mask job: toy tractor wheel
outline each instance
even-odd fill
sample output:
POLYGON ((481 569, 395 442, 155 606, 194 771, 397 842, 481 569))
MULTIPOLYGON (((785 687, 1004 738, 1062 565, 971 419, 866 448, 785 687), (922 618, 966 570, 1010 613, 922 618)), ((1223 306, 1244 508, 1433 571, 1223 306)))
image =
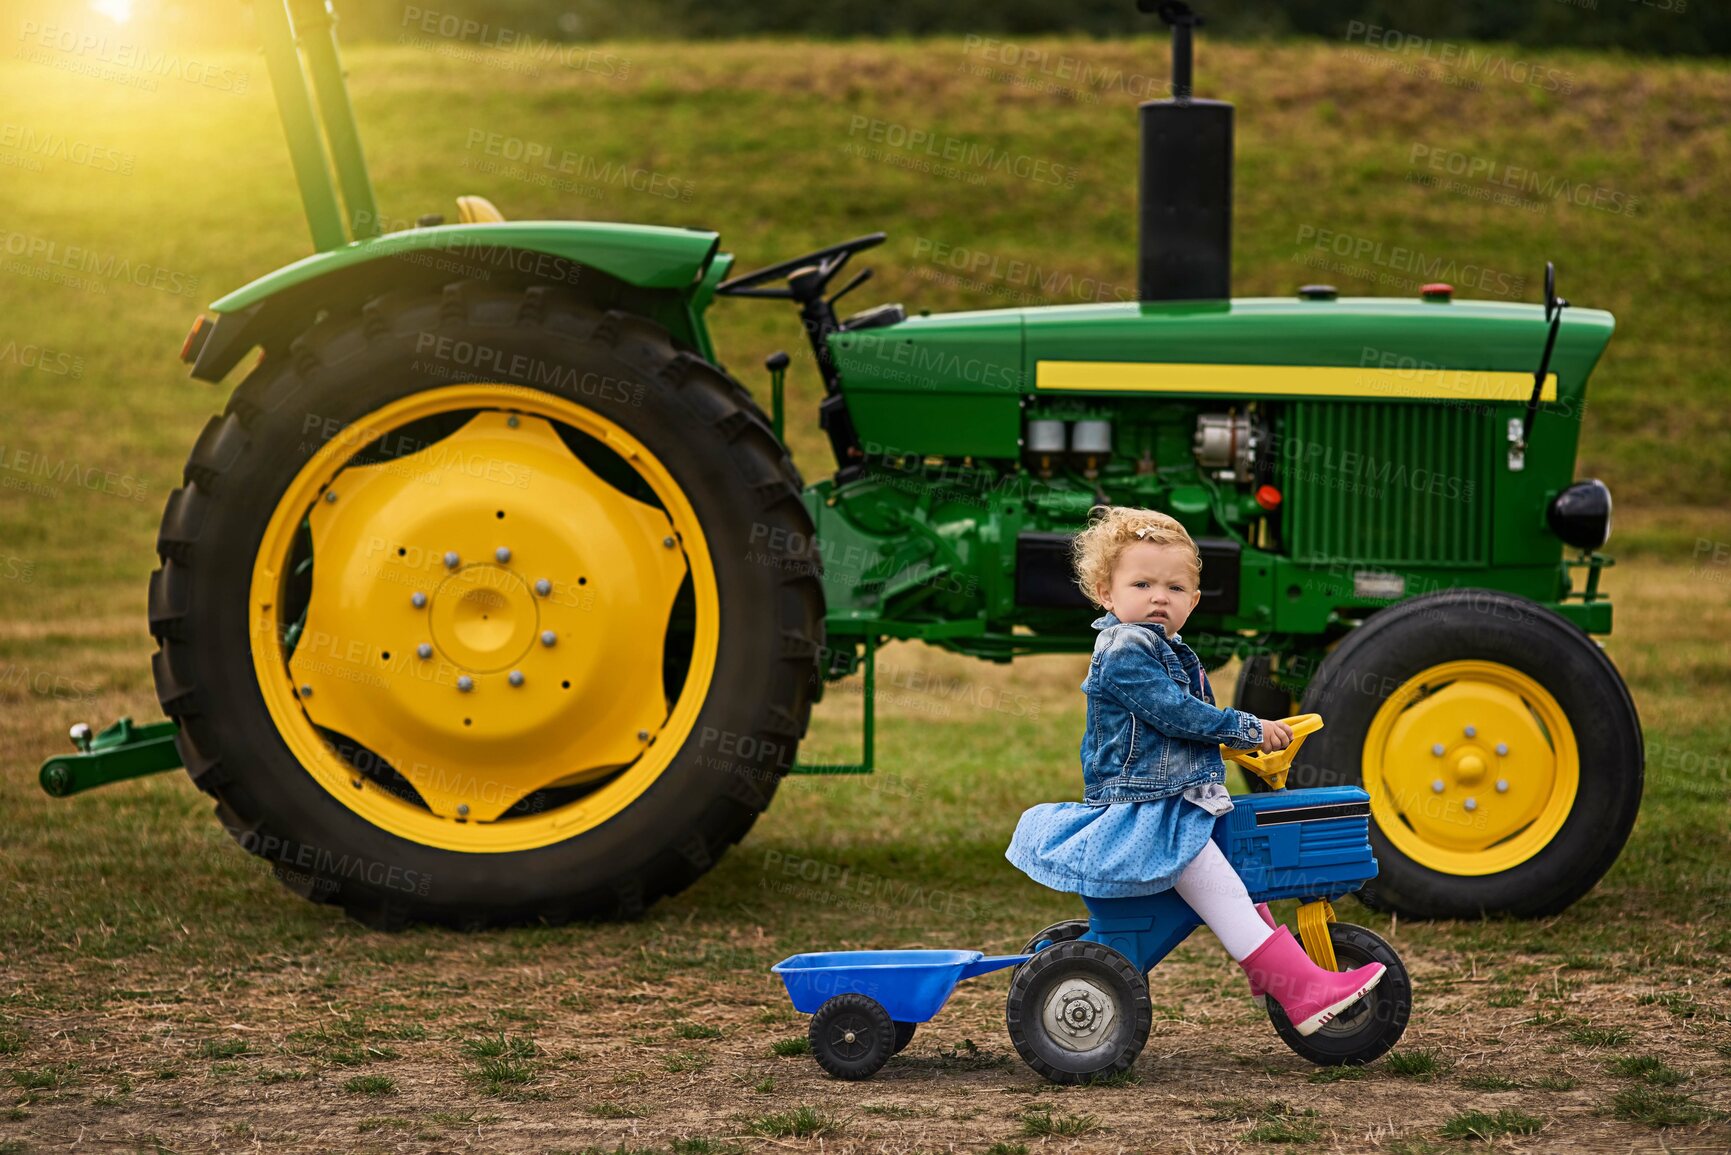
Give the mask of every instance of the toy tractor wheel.
POLYGON ((1070 919, 1055 923, 1034 934, 1023 947, 1020 953, 1027 954, 1034 954, 1048 945, 1075 940, 1088 931, 1090 924, 1087 919, 1070 919))
POLYGON ((809 1024, 808 1037, 812 1052, 820 1066, 833 1077, 846 1080, 864 1080, 875 1074, 896 1051, 900 1025, 894 1022, 881 1004, 865 995, 846 993, 831 998, 820 1007, 809 1024))
MULTIPOLYGON (((1090 924, 1087 919, 1069 919, 1052 924, 1031 936, 1020 951, 1021 954, 1032 955, 1054 943, 1071 941, 1079 938, 1089 930, 1090 924)), ((1023 963, 1014 968, 1019 971, 1028 964, 1023 963)))
POLYGON ((290 889, 378 926, 423 920, 459 926, 632 914, 701 877, 767 806, 807 724, 823 637, 823 594, 798 472, 743 388, 649 322, 545 287, 511 290, 468 283, 375 299, 356 316, 329 318, 263 360, 200 437, 164 515, 149 600, 158 697, 181 726, 178 746, 194 783, 217 798, 219 818, 244 848, 272 860, 290 889))
POLYGON ((1119 952, 1096 942, 1075 940, 1051 944, 1015 971, 1008 994, 1006 1017, 1010 1039, 1030 1067, 1053 1083, 1072 1084, 1110 1076, 1131 1068, 1145 1044, 1151 1028, 1151 1008, 1145 976, 1119 952))
POLYGON ((902 1021, 896 1021, 894 1042, 892 1054, 899 1054, 910 1045, 917 1031, 918 1023, 902 1021))
POLYGON ((1402 1037, 1410 1015, 1412 996, 1410 978, 1399 956, 1384 939, 1364 927, 1343 923, 1328 924, 1339 970, 1347 970, 1377 961, 1387 969, 1383 978, 1371 992, 1309 1036, 1300 1036, 1275 998, 1266 999, 1266 1009, 1279 1036, 1296 1054, 1320 1066, 1356 1066, 1370 1063, 1390 1050, 1402 1037))
POLYGON ((1303 711, 1321 713, 1328 724, 1306 744, 1288 780, 1295 787, 1361 782, 1370 796, 1372 841, 1381 872, 1361 893, 1367 903, 1417 917, 1544 916, 1560 912, 1592 888, 1615 861, 1630 831, 1641 800, 1644 756, 1639 720, 1627 688, 1597 644, 1571 623, 1529 600, 1485 590, 1455 590, 1419 597, 1378 612, 1346 638, 1321 665, 1304 698, 1303 711))

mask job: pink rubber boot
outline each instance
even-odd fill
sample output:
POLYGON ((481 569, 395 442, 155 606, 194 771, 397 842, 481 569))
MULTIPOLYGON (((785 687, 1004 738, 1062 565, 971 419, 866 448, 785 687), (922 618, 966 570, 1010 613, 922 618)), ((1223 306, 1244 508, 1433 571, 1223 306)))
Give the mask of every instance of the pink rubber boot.
MULTIPOLYGON (((1267 903, 1257 903, 1254 909, 1271 930, 1277 930, 1279 925, 1275 920, 1267 903)), ((1253 974, 1250 978, 1250 989, 1251 997, 1260 1003, 1264 1002, 1266 993, 1253 974)))
POLYGON ((1299 1034, 1304 1037, 1312 1034, 1375 987, 1385 973, 1384 965, 1375 962, 1346 972, 1327 971, 1314 964, 1288 929, 1282 926, 1241 963, 1254 989, 1259 987, 1278 1001, 1299 1034))

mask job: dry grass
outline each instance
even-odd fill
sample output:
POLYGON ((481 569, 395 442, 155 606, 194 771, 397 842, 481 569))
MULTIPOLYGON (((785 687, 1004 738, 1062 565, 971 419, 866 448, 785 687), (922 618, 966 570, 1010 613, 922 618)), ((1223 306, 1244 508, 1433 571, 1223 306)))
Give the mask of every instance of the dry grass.
MULTIPOLYGON (((1541 923, 1397 925, 1346 902, 1341 914, 1392 937, 1413 970, 1418 1005, 1397 1056, 1336 1080, 1292 1057, 1244 995, 1237 971, 1205 935, 1184 945, 1152 975, 1157 1029, 1131 1077, 1091 1088, 1049 1088, 1016 1059, 1003 1033, 1001 980, 974 980, 868 1085, 835 1083, 803 1051, 803 1029, 766 967, 792 950, 852 946, 1015 946, 1034 926, 1071 912, 1067 901, 1024 882, 997 858, 1015 813, 1031 799, 1068 794, 1078 671, 1070 658, 978 669, 939 653, 898 646, 886 652, 932 700, 951 704, 944 754, 933 756, 929 702, 886 704, 879 750, 893 777, 858 782, 792 781, 748 840, 699 886, 634 924, 459 936, 426 930, 376 936, 287 894, 216 829, 203 802, 179 775, 142 781, 61 803, 40 797, 21 774, 3 788, 15 824, 0 880, 10 896, 0 974, 0 1068, 6 1072, 0 1142, 65 1143, 78 1135, 178 1149, 239 1144, 266 1150, 629 1149, 720 1151, 789 1144, 848 1151, 1038 1146, 1107 1151, 1148 1141, 1340 1151, 1443 1149, 1482 1132, 1540 1150, 1731 1144, 1726 930, 1708 914, 1727 896, 1719 802, 1677 758, 1655 757, 1647 807, 1628 853, 1602 886, 1569 913, 1541 923), (937 896, 869 904, 837 884, 770 893, 761 883, 788 856, 811 856, 894 882, 938 884, 937 896), (1015 688, 1041 709, 1006 724, 955 686, 1015 688)), ((1614 644, 1649 720, 1649 750, 1712 751, 1681 728, 1700 702, 1653 670, 1658 659, 1700 662, 1718 643, 1675 623, 1721 613, 1721 588, 1648 560, 1612 571, 1622 616, 1614 644)), ((63 703, 33 701, 0 717, 0 753, 21 766, 54 742, 63 703)), ((839 694, 822 705, 813 735, 842 746, 856 703, 839 694)), ((65 644, 64 667, 78 674, 114 657, 98 634, 65 644)), ((145 644, 115 646, 139 669, 145 644)))

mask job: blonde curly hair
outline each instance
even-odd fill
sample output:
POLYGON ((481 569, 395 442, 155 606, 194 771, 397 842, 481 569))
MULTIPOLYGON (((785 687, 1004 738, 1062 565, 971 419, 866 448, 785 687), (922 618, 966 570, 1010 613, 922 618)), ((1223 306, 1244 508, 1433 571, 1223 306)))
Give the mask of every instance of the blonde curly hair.
POLYGON ((1182 524, 1168 514, 1153 510, 1130 507, 1098 505, 1089 510, 1089 525, 1073 539, 1072 559, 1077 585, 1093 605, 1102 606, 1097 592, 1100 587, 1110 588, 1112 575, 1120 556, 1128 546, 1139 541, 1148 541, 1158 545, 1180 546, 1188 551, 1193 576, 1200 589, 1201 559, 1195 543, 1182 524))

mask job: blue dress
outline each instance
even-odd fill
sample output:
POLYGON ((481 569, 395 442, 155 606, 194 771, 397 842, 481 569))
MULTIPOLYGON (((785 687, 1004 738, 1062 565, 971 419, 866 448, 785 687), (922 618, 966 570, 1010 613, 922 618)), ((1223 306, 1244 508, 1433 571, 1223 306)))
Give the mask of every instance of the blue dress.
MULTIPOLYGON (((1087 801, 1038 804, 1021 815, 1005 858, 1036 881, 1051 888, 1096 897, 1133 897, 1169 890, 1212 835, 1218 816, 1233 809, 1216 743, 1180 738, 1152 728, 1159 719, 1149 718, 1139 744, 1133 736, 1132 747, 1151 763, 1162 763, 1158 742, 1183 743, 1185 758, 1213 762, 1202 781, 1192 781, 1160 798, 1141 796, 1131 801, 1087 801)), ((1166 688, 1177 697, 1198 699, 1183 704, 1185 725, 1196 726, 1197 705, 1216 712, 1201 662, 1176 635, 1167 641, 1162 627, 1148 627, 1159 637, 1156 655, 1177 660, 1153 665, 1151 679, 1169 678, 1166 688)), ((1089 692, 1090 734, 1095 733, 1095 716, 1113 704, 1109 691, 1113 663, 1138 673, 1149 668, 1147 635, 1138 633, 1135 646, 1112 647, 1103 635, 1084 690, 1089 692), (1108 668, 1099 670, 1102 655, 1108 668)), ((1261 723, 1254 716, 1219 708, 1218 738, 1237 748, 1261 743, 1261 723)), ((1109 765, 1102 768, 1101 747, 1083 740, 1084 779, 1091 784, 1089 794, 1110 797, 1114 789, 1096 790, 1091 783, 1113 779, 1119 754, 1113 748, 1109 765)), ((1113 615, 1096 622, 1118 623, 1113 615)))
POLYGON ((1151 894, 1171 888, 1213 833, 1217 816, 1233 809, 1229 794, 1222 785, 1210 784, 1171 798, 1099 805, 1071 802, 1038 804, 1023 813, 1006 854, 1009 861, 1037 881, 1052 889, 1097 897, 1127 897, 1151 894))

